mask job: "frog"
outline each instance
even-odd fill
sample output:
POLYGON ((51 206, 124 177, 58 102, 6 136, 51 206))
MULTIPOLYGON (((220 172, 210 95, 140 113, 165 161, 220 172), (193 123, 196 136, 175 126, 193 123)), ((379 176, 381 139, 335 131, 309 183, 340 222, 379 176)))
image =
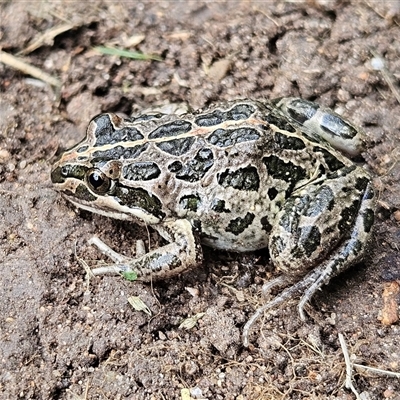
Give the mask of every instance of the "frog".
POLYGON ((83 140, 61 154, 54 163, 51 172, 51 180, 56 190, 76 207, 109 217, 152 228, 168 243, 130 258, 113 251, 97 238, 91 242, 114 260, 112 264, 91 270, 96 275, 133 273, 142 281, 172 278, 203 263, 203 245, 218 250, 243 253, 267 248, 272 262, 280 276, 267 284, 267 288, 278 286, 284 288, 277 297, 258 309, 244 328, 244 344, 248 345, 249 329, 262 313, 299 294, 298 310, 301 318, 305 320, 304 307, 318 290, 331 279, 363 259, 374 223, 376 200, 371 175, 358 161, 366 143, 365 133, 333 110, 311 101, 295 97, 284 97, 275 99, 241 99, 213 104, 200 110, 183 113, 167 113, 151 111, 128 117, 112 113, 101 113, 90 120, 83 140))

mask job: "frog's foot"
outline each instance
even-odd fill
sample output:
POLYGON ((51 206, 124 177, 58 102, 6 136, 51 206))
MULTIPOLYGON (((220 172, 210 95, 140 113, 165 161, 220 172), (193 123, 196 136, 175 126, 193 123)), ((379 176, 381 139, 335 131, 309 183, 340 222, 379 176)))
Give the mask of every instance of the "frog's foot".
POLYGON ((278 287, 278 288, 282 288, 287 287, 289 283, 290 285, 290 280, 286 277, 282 275, 278 277, 269 281, 262 286, 262 293, 264 297, 268 297, 271 291, 271 290, 278 287))
MULTIPOLYGON (((298 312, 301 320, 305 320, 304 308, 316 292, 334 276, 336 275, 335 271, 332 267, 336 264, 332 261, 327 264, 323 264, 307 274, 304 278, 283 290, 281 293, 272 300, 258 308, 245 325, 243 331, 243 345, 248 348, 249 340, 249 333, 251 328, 260 317, 266 312, 303 293, 298 304, 298 312)), ((290 283, 289 279, 283 276, 277 277, 263 286, 263 292, 265 294, 275 287, 281 287, 290 283)))
MULTIPOLYGON (((134 259, 124 256, 121 254, 116 252, 112 249, 100 239, 94 235, 88 242, 88 243, 97 247, 99 251, 109 257, 115 264, 112 264, 101 267, 96 268, 91 271, 94 275, 120 275, 124 273, 132 273, 134 272, 130 266, 134 259)), ((136 246, 136 256, 143 256, 145 252, 143 241, 137 241, 136 246)))
MULTIPOLYGON (((295 297, 306 290, 312 286, 316 281, 321 272, 319 267, 309 273, 306 277, 289 287, 285 289, 271 301, 256 309, 255 313, 251 317, 244 326, 242 339, 244 347, 248 347, 249 343, 249 334, 250 330, 257 320, 266 312, 295 297)), ((281 276, 269 282, 263 286, 263 292, 268 292, 274 287, 281 286, 288 283, 288 281, 285 277, 281 276)), ((303 295, 299 304, 299 313, 301 318, 305 320, 303 308, 309 299, 308 296, 303 303, 304 297, 303 295), (302 304, 300 309, 300 303, 302 304)))
POLYGON ((132 274, 136 275, 139 280, 148 281, 155 279, 168 278, 198 265, 202 259, 202 251, 198 237, 193 234, 192 227, 187 220, 182 219, 171 222, 166 222, 154 227, 164 238, 171 243, 146 253, 143 245, 137 244, 136 254, 136 258, 130 258, 117 253, 95 236, 89 242, 94 245, 103 253, 113 260, 114 264, 103 266, 92 270, 93 275, 116 274, 125 275, 132 274))
MULTIPOLYGON (((249 333, 251 328, 260 317, 266 312, 303 293, 298 304, 298 312, 300 317, 304 322, 305 318, 304 307, 318 290, 331 279, 332 276, 336 275, 333 268, 334 262, 330 262, 327 264, 323 264, 312 271, 301 280, 288 287, 272 300, 257 309, 245 325, 243 331, 243 345, 248 348, 249 340, 249 333)), ((273 288, 289 284, 290 280, 283 276, 277 277, 263 286, 263 293, 268 292, 273 288)))

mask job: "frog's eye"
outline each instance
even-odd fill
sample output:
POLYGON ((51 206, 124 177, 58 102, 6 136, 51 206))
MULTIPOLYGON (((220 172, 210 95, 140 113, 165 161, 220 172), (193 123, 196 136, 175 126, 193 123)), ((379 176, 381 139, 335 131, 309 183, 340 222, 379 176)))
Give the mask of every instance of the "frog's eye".
POLYGON ((86 179, 87 183, 90 189, 97 194, 101 195, 106 193, 110 190, 112 182, 103 172, 97 169, 91 169, 87 172, 86 179))
POLYGON ((61 176, 65 178, 68 177, 69 171, 69 170, 68 166, 62 166, 60 170, 60 172, 61 176))

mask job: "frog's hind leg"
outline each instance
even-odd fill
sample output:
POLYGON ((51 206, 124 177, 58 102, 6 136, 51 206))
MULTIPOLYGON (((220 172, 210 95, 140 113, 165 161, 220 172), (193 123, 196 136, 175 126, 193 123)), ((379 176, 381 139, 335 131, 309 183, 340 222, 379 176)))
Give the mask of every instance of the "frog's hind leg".
POLYGON ((328 261, 312 271, 314 278, 311 284, 307 288, 302 296, 298 305, 298 309, 301 319, 305 321, 304 310, 304 306, 322 286, 328 283, 331 279, 347 269, 352 265, 360 261, 363 255, 365 246, 368 240, 374 219, 374 207, 375 203, 374 194, 371 184, 369 182, 362 198, 360 208, 351 232, 350 236, 335 252, 328 261))
POLYGON ((359 259, 362 254, 373 223, 375 200, 370 178, 363 169, 355 166, 346 167, 301 188, 292 193, 285 201, 277 217, 269 237, 269 248, 272 261, 278 270, 295 282, 320 265, 324 260, 331 259, 338 253, 340 258, 334 261, 333 273, 337 274, 359 259))
MULTIPOLYGON (((281 304, 299 294, 303 293, 298 305, 298 311, 301 319, 305 321, 304 308, 306 304, 321 287, 329 282, 331 278, 339 274, 361 259, 363 254, 364 248, 370 233, 373 222, 374 214, 374 203, 375 205, 374 193, 370 182, 368 182, 364 189, 359 208, 351 229, 345 239, 336 249, 327 261, 314 268, 310 272, 297 282, 283 290, 280 294, 271 301, 256 310, 256 311, 245 325, 243 331, 243 343, 247 348, 249 341, 248 336, 251 328, 259 317, 265 312, 281 304)), ((280 287, 285 282, 290 283, 294 278, 280 278, 272 282, 276 282, 280 287)), ((269 285, 270 288, 277 285, 269 285)))

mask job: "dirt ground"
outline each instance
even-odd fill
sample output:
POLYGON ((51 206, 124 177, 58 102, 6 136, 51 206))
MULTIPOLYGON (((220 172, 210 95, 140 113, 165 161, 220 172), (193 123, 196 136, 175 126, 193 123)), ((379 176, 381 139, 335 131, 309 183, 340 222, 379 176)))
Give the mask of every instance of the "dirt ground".
MULTIPOLYGON (((208 2, 162 1, 156 2, 54 1, 1 1, 0 47, 58 79, 62 85, 53 87, 0 62, 1 90, 0 115, 0 399, 267 399, 356 399, 356 395, 344 386, 346 367, 337 334, 343 334, 353 363, 400 373, 399 283, 400 277, 400 1, 244 1, 208 2), (294 95, 334 108, 367 132, 370 147, 363 155, 367 167, 374 175, 379 197, 375 229, 365 261, 335 279, 312 300, 305 323, 299 320, 295 300, 263 317, 252 330, 249 348, 242 347, 241 329, 256 308, 264 302, 261 285, 277 275, 268 259, 268 251, 244 255, 206 250, 204 266, 173 279, 151 285, 110 277, 93 278, 88 281, 78 257, 93 267, 105 258, 86 242, 94 233, 118 250, 128 253, 137 238, 143 237, 143 229, 78 210, 65 202, 51 186, 49 172, 55 153, 79 141, 90 118, 101 111, 116 111, 128 114, 158 104, 185 101, 195 109, 216 101, 240 98, 271 98, 294 95), (162 60, 138 60, 98 54, 93 48, 102 44, 159 56, 162 60), (151 311, 151 315, 133 309, 127 298, 138 295, 151 311), (204 313, 191 329, 178 328, 183 320, 204 313)), ((354 367, 352 381, 362 399, 400 399, 400 379, 354 367)), ((151 246, 157 246, 158 237, 151 232, 151 246)))

